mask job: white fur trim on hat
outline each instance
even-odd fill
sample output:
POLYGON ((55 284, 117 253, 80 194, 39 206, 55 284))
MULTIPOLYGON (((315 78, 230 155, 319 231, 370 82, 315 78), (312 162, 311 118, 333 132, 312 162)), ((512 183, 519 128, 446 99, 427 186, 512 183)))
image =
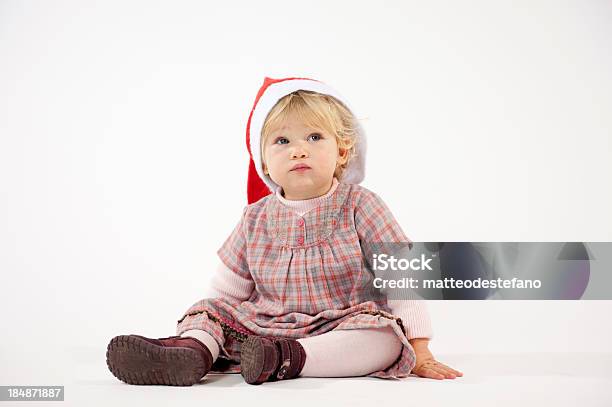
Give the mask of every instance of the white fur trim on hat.
MULTIPOLYGON (((263 172, 260 146, 262 129, 266 118, 269 112, 280 99, 289 94, 298 90, 312 91, 334 97, 344 104, 355 117, 355 112, 341 95, 329 86, 319 81, 304 79, 291 79, 269 85, 259 99, 253 111, 249 128, 250 140, 250 149, 257 173, 273 193, 278 186, 270 177, 263 172)), ((366 137, 363 129, 357 119, 355 125, 357 135, 356 154, 350 161, 341 178, 344 183, 358 184, 364 179, 365 169, 366 137)))

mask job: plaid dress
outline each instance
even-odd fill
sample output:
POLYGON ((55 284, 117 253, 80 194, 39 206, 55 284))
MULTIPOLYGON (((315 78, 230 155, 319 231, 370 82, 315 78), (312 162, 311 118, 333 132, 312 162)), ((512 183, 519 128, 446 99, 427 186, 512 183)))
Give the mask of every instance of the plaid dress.
POLYGON ((373 274, 364 259, 364 242, 409 242, 407 238, 384 202, 374 193, 359 185, 340 182, 334 192, 316 208, 312 209, 301 217, 280 202, 273 193, 244 208, 241 220, 219 250, 218 255, 228 268, 240 276, 254 281, 255 287, 249 299, 243 302, 226 298, 207 298, 199 301, 189 308, 178 322, 177 335, 193 328, 203 330, 212 335, 220 346, 220 355, 213 366, 212 372, 240 373, 240 345, 248 335, 283 337, 297 339, 319 335, 334 330, 380 328, 391 326, 404 345, 398 358, 390 367, 367 375, 382 378, 399 378, 408 376, 416 363, 414 351, 408 341, 401 319, 391 314, 386 298, 372 289, 373 274))

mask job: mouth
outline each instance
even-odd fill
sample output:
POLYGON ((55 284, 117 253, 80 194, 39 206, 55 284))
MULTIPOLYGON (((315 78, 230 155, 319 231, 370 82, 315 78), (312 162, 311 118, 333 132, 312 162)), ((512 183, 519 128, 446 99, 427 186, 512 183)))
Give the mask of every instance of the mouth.
POLYGON ((293 166, 290 171, 304 171, 312 168, 307 165, 303 164, 297 164, 293 166))

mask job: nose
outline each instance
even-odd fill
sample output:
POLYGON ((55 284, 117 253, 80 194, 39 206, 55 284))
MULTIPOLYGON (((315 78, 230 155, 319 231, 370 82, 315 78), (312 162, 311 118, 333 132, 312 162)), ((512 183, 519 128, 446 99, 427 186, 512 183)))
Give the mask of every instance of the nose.
POLYGON ((304 145, 303 145, 299 143, 295 144, 291 151, 291 157, 292 159, 296 159, 307 158, 308 156, 308 152, 304 145))

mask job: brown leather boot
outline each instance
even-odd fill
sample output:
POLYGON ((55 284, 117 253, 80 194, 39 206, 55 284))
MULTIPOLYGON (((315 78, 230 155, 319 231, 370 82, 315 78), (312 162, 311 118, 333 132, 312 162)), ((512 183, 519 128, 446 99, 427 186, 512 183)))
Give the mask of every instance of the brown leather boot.
POLYGON ((210 371, 213 363, 213 358, 209 349, 201 342, 195 338, 175 336, 165 338, 153 339, 137 335, 121 335, 112 339, 108 345, 107 352, 107 365, 112 374, 120 380, 129 384, 152 385, 190 386, 199 381, 210 371))
POLYGON ((270 338, 254 336, 249 336, 243 343, 241 349, 241 373, 247 383, 252 384, 260 384, 267 381, 273 381, 289 379, 297 377, 303 368, 306 358, 305 350, 298 341, 290 339, 278 338, 270 338))

